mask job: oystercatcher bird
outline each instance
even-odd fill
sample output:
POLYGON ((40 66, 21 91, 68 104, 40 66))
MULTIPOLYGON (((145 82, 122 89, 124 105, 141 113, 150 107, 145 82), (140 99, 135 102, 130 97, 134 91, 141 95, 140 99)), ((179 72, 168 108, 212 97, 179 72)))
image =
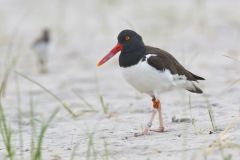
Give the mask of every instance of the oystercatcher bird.
POLYGON ((98 66, 102 65, 120 51, 121 51, 119 58, 119 64, 122 69, 125 79, 135 88, 140 92, 148 94, 152 98, 153 108, 152 115, 150 119, 142 133, 136 134, 136 136, 148 134, 150 131, 163 132, 164 130, 162 111, 160 100, 156 97, 159 92, 164 92, 170 89, 181 88, 191 92, 200 94, 204 92, 197 86, 198 80, 203 80, 205 79, 192 73, 184 68, 172 55, 165 51, 158 48, 153 47, 145 45, 140 35, 134 31, 130 30, 122 30, 118 36, 118 44, 96 65, 98 66), (152 123, 155 116, 158 111, 159 115, 159 128, 155 129, 151 129, 152 123))
POLYGON ((44 29, 42 32, 41 36, 35 40, 32 46, 32 49, 36 52, 38 60, 38 62, 40 66, 40 72, 42 73, 46 73, 47 71, 47 65, 48 51, 50 40, 50 33, 49 29, 44 29))

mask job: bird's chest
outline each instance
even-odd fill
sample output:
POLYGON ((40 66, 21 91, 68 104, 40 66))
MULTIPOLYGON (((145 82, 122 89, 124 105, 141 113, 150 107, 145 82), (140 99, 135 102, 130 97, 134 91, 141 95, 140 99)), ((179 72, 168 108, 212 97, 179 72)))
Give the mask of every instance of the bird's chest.
POLYGON ((168 89, 171 85, 169 78, 168 71, 161 71, 157 70, 148 64, 147 61, 141 61, 137 64, 129 67, 123 68, 122 67, 122 71, 125 79, 135 88, 141 92, 151 94, 156 91, 164 91, 168 89))
POLYGON ((35 51, 39 54, 45 54, 47 51, 48 47, 48 43, 44 42, 40 42, 34 45, 34 47, 35 51))

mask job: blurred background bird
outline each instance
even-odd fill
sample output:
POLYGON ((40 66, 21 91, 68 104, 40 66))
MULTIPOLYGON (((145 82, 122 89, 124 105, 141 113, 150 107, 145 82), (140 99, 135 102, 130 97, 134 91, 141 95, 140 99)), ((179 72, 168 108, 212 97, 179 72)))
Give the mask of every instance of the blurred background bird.
POLYGON ((32 45, 32 49, 33 49, 37 56, 37 57, 39 68, 40 73, 47 73, 48 71, 47 63, 48 59, 49 46, 50 40, 50 30, 47 28, 45 28, 42 32, 40 36, 40 37, 37 38, 32 45))

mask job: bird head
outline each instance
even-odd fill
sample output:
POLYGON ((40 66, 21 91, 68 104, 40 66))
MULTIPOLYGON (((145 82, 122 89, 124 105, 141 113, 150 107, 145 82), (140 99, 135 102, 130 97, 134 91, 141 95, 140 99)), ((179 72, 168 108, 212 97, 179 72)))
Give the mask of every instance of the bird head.
POLYGON ((120 51, 125 54, 130 53, 134 51, 136 51, 141 48, 144 47, 144 44, 142 40, 142 37, 134 31, 130 30, 124 30, 120 32, 117 39, 118 39, 118 43, 113 47, 107 55, 101 59, 97 65, 98 66, 100 66, 106 62, 110 59, 120 51))

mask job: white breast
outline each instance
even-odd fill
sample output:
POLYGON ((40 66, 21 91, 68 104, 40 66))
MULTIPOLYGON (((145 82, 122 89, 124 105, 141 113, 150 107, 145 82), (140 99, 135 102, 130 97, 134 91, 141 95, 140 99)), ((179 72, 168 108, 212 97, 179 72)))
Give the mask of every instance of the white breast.
POLYGON ((38 58, 45 59, 47 57, 48 47, 48 43, 44 42, 40 42, 38 43, 33 46, 33 48, 38 56, 40 57, 38 58))
POLYGON ((141 61, 137 64, 130 67, 127 67, 122 69, 124 77, 131 85, 139 91, 145 93, 150 94, 148 95, 153 95, 154 92, 163 92, 167 90, 173 85, 172 83, 173 77, 170 72, 170 71, 166 69, 167 70, 161 71, 157 70, 153 67, 148 64, 146 59, 146 61, 141 61))

